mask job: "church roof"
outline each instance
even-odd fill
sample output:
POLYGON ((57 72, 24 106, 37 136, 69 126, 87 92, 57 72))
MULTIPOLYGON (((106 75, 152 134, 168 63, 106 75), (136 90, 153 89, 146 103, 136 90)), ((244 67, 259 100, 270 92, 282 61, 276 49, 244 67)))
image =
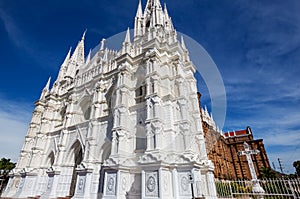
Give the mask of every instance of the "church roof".
POLYGON ((231 137, 235 137, 246 136, 250 134, 252 134, 251 131, 250 127, 248 127, 244 130, 241 130, 229 132, 224 133, 224 135, 226 138, 231 137))

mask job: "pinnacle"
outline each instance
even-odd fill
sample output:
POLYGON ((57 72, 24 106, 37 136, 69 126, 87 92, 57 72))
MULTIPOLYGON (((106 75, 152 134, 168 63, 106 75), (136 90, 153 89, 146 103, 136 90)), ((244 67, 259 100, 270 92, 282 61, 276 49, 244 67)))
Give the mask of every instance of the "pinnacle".
POLYGON ((51 79, 51 75, 48 79, 47 83, 44 89, 47 89, 45 90, 49 91, 51 79))
POLYGON ((86 29, 83 34, 82 36, 82 40, 85 40, 85 36, 87 31, 87 29, 86 29))
POLYGON ((136 17, 142 17, 143 13, 142 11, 142 7, 141 0, 139 0, 139 3, 136 15, 136 17))
POLYGON ((130 38, 130 30, 128 27, 126 34, 124 42, 127 43, 131 43, 130 38))
POLYGON ((187 50, 183 36, 181 36, 181 45, 184 50, 187 50))

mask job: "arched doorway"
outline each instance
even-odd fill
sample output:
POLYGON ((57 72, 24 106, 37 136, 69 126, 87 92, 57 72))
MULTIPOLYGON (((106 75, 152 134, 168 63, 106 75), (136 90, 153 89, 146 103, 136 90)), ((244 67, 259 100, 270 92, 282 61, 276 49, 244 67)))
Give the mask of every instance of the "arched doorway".
POLYGON ((69 196, 74 196, 75 192, 77 178, 77 174, 76 169, 79 164, 81 164, 81 163, 83 159, 83 153, 82 148, 78 140, 73 146, 72 148, 74 153, 74 163, 72 177, 71 183, 70 187, 69 196))

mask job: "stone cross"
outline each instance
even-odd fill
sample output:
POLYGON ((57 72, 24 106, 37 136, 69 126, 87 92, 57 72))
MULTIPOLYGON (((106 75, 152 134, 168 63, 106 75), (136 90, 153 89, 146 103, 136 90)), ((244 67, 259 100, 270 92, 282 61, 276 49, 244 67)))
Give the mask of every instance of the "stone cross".
POLYGON ((240 156, 242 155, 246 155, 250 171, 252 179, 252 180, 256 180, 257 178, 257 177, 254 166, 251 156, 251 154, 258 154, 260 151, 256 149, 257 150, 250 150, 250 149, 249 145, 245 142, 244 141, 244 146, 245 150, 244 151, 240 151, 236 154, 240 156))
POLYGON ((236 154, 240 156, 242 155, 246 155, 250 171, 252 179, 253 184, 252 186, 252 190, 253 192, 258 194, 258 199, 262 199, 264 198, 263 195, 265 193, 264 189, 260 186, 259 179, 258 181, 257 177, 253 163, 251 156, 251 154, 258 154, 260 151, 256 149, 257 150, 250 150, 250 149, 249 145, 245 142, 244 141, 244 146, 245 150, 244 151, 240 151, 236 154))

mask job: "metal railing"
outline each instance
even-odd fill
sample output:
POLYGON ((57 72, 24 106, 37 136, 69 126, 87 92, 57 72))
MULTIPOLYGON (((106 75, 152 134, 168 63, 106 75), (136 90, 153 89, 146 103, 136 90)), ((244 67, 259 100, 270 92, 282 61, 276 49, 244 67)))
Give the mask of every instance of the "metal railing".
POLYGON ((255 182, 244 180, 231 181, 225 180, 215 180, 218 198, 253 198, 262 199, 260 198, 269 199, 300 199, 300 179, 266 179, 264 180, 259 180, 259 185, 263 188, 264 192, 256 193, 252 188, 255 182))
POLYGON ((4 179, 1 179, 0 177, 0 197, 2 193, 2 192, 4 189, 4 179))

